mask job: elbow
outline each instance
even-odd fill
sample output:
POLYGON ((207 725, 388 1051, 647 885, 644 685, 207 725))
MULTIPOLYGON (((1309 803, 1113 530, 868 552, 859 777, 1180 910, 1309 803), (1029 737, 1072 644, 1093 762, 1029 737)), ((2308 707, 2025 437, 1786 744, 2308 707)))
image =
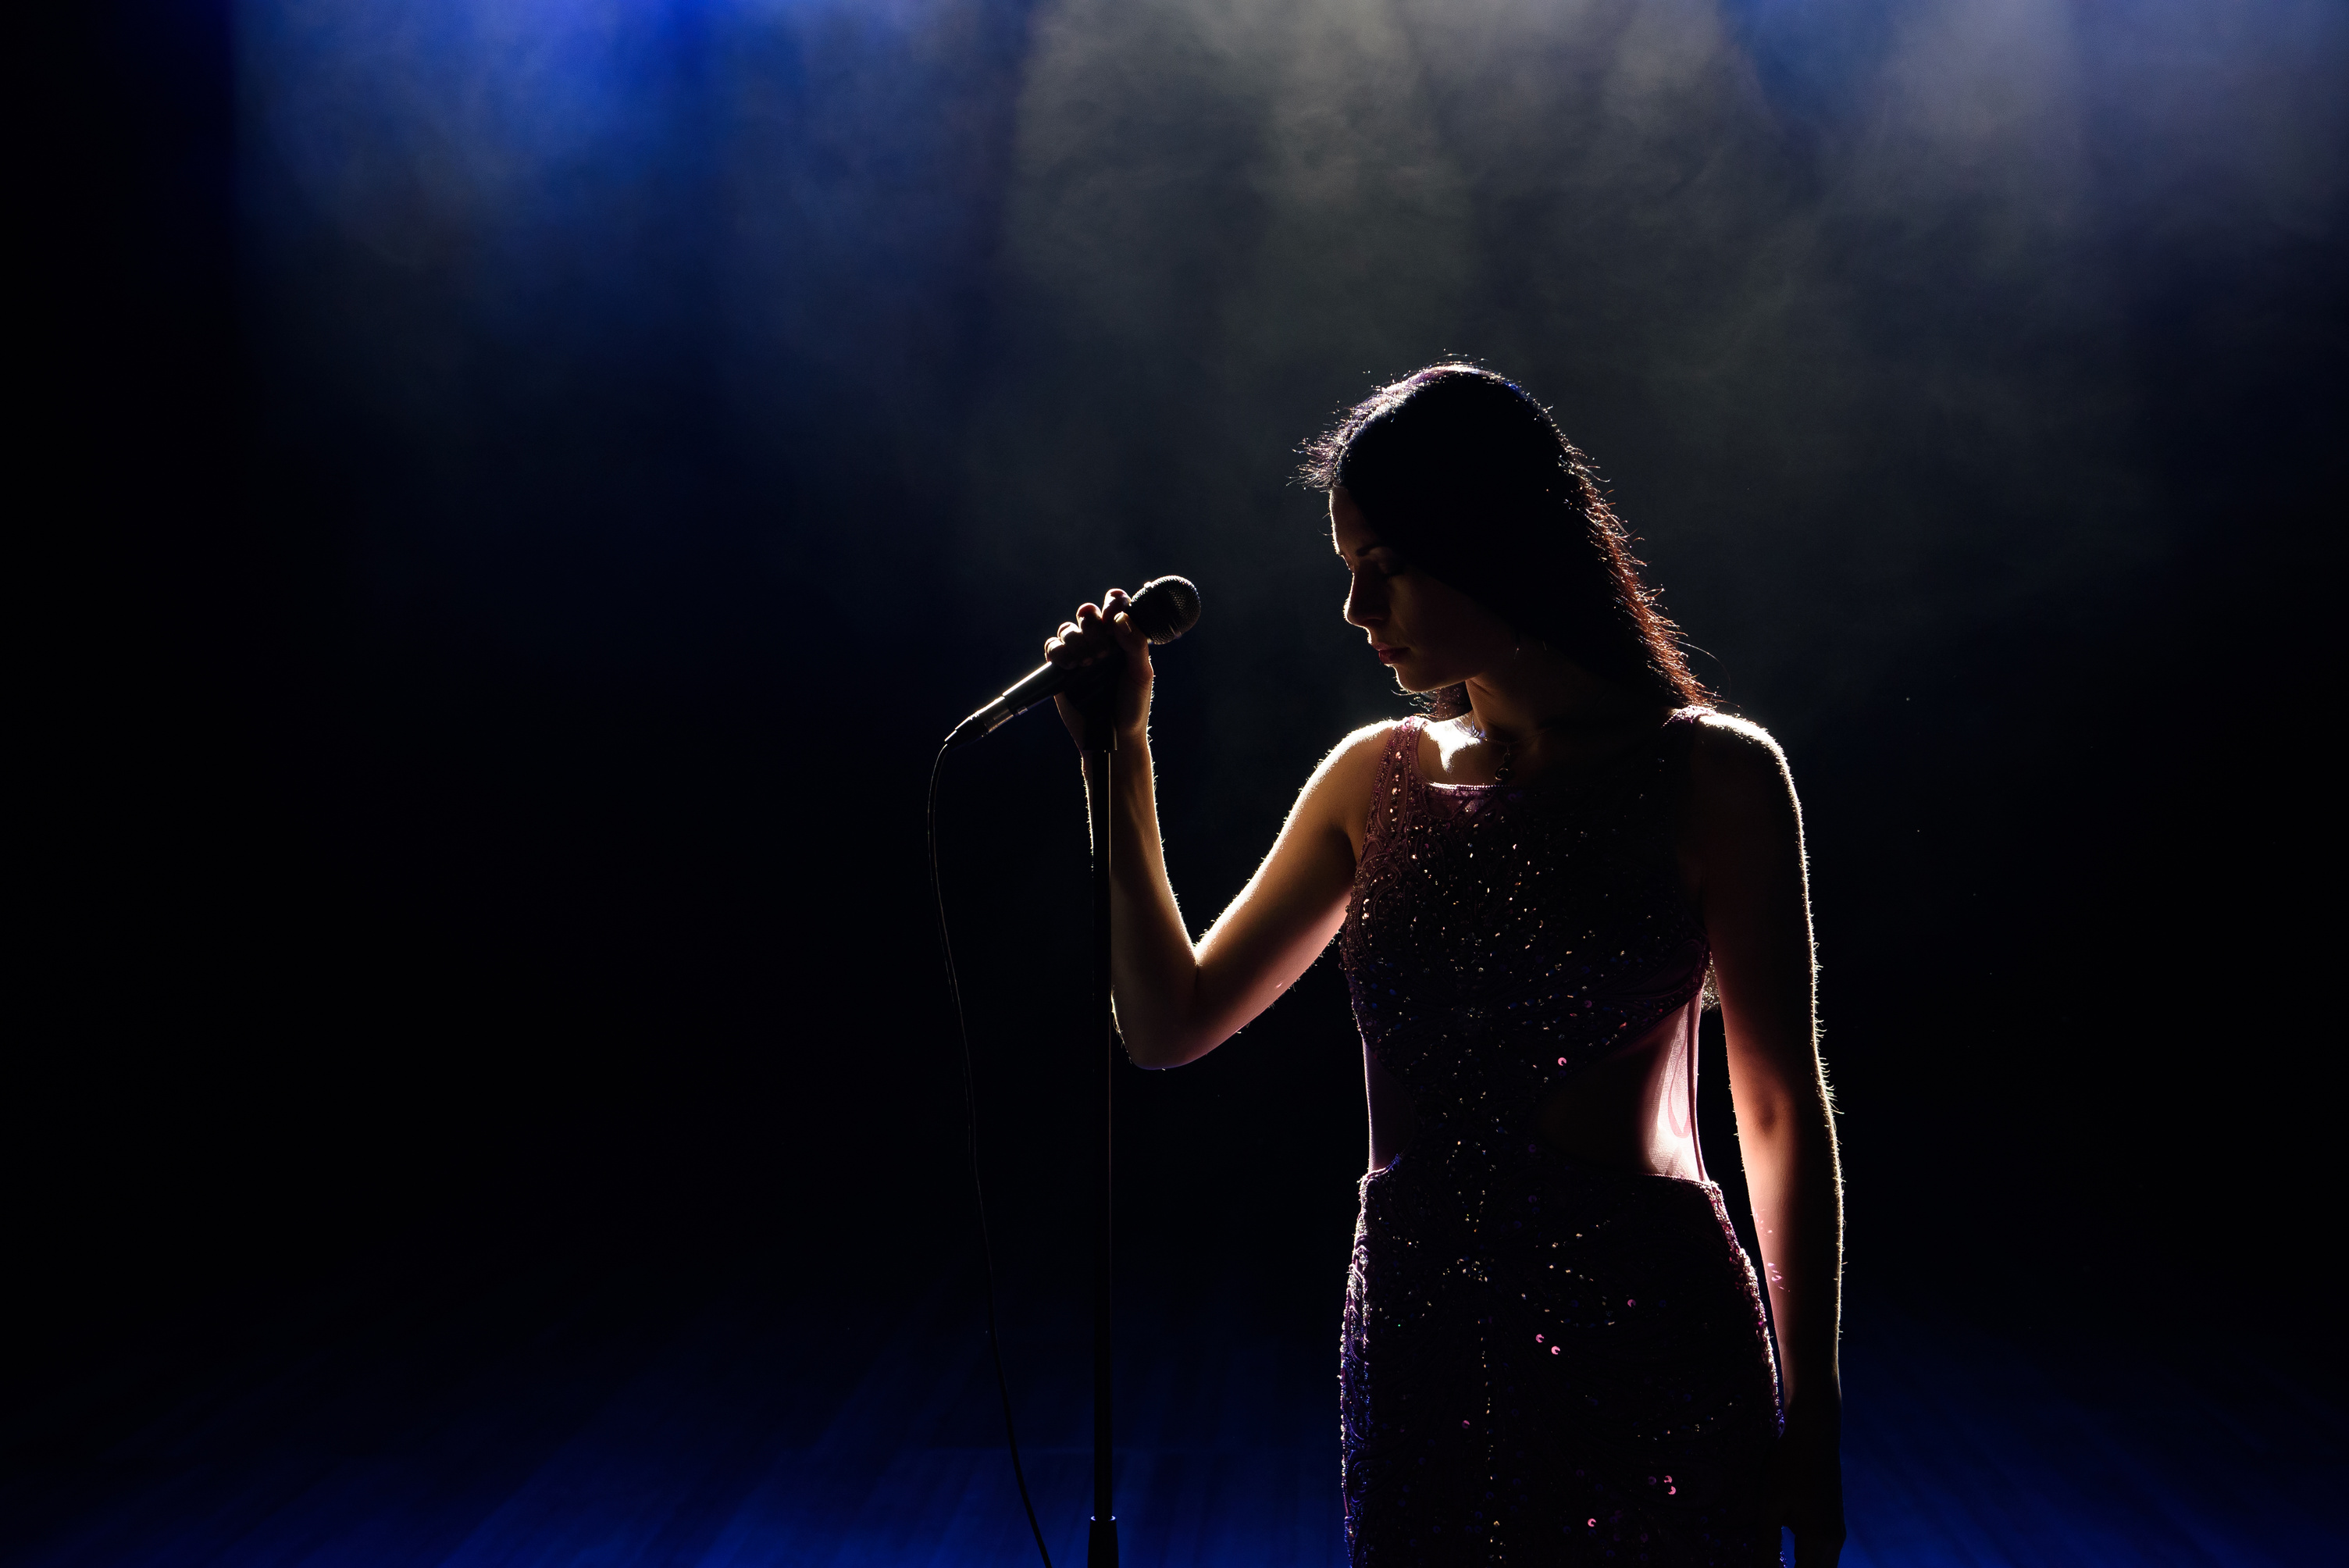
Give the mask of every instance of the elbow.
POLYGON ((1209 1053, 1220 1042, 1220 1038, 1208 1038, 1186 1032, 1161 1027, 1130 1031, 1121 1026, 1120 1034, 1128 1060, 1143 1070, 1161 1071, 1184 1066, 1209 1053))
POLYGON ((1769 1144, 1775 1142, 1783 1131, 1785 1121, 1781 1107, 1749 1107, 1741 1105, 1737 1108, 1736 1135, 1741 1144, 1769 1144))
POLYGON ((1737 1098, 1737 1133, 1741 1143, 1762 1149, 1789 1150, 1823 1140, 1832 1144, 1832 1127, 1823 1099, 1787 1092, 1747 1093, 1737 1098))
POLYGON ((1127 1059, 1134 1066, 1144 1070, 1161 1071, 1182 1065, 1188 1058, 1168 1050, 1160 1043, 1136 1040, 1130 1036, 1123 1036, 1127 1059))
POLYGON ((1234 1031, 1229 1027, 1216 1028, 1214 1009, 1199 1006, 1197 969, 1194 966, 1186 1005, 1136 1006, 1130 1027, 1123 1008, 1112 1007, 1127 1058, 1137 1068, 1155 1071, 1182 1067, 1211 1052, 1234 1031))
POLYGON ((1130 1063, 1145 1070, 1159 1071, 1181 1065, 1190 1058, 1180 1050, 1180 1042, 1160 1028, 1136 1029, 1128 1026, 1121 1018, 1117 1024, 1117 1037, 1130 1063))
POLYGON ((1751 1087, 1736 1096, 1737 1135, 1742 1142, 1773 1146, 1795 1135, 1801 1120, 1799 1105, 1795 1096, 1778 1085, 1751 1087))

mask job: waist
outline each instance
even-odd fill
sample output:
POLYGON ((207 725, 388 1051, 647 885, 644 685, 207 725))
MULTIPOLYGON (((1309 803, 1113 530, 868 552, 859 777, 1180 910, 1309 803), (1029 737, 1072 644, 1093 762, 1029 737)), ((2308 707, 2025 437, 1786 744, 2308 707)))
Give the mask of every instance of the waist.
POLYGON ((1365 1037, 1366 1074, 1371 1088, 1371 1142, 1377 1165, 1424 1140, 1444 1158, 1501 1167, 1555 1158, 1640 1173, 1702 1179, 1704 1173, 1697 1128, 1696 1047, 1701 1001, 1693 995, 1661 1016, 1630 1020, 1602 1045, 1586 1040, 1580 1051, 1542 1034, 1475 1039, 1442 1032, 1433 1037, 1365 1037))
POLYGON ((1350 970, 1349 982, 1358 1028, 1373 1046, 1398 1046, 1449 1057, 1465 1049, 1522 1048, 1530 1063, 1567 1059, 1560 1066, 1572 1070, 1635 1043, 1653 1026, 1701 995, 1710 965, 1710 950, 1699 944, 1671 962, 1608 985, 1574 985, 1562 975, 1555 985, 1525 983, 1522 977, 1475 972, 1444 985, 1399 984, 1400 975, 1350 970))
POLYGON ((1363 1212, 1391 1237, 1460 1244, 1474 1236, 1489 1244, 1537 1237, 1543 1243, 1619 1219, 1714 1228, 1723 1211, 1719 1186, 1706 1178, 1624 1169, 1543 1150, 1539 1156, 1517 1161, 1487 1161, 1462 1150, 1414 1147, 1381 1170, 1367 1172, 1358 1184, 1363 1212))

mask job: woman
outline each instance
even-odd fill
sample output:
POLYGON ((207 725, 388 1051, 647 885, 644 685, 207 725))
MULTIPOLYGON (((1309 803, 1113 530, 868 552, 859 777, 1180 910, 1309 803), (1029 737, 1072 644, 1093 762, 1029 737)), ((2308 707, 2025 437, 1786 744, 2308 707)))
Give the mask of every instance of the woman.
POLYGON ((1488 371, 1441 365, 1380 391, 1314 447, 1307 477, 1328 493, 1333 543, 1351 579, 1344 615, 1430 715, 1358 730, 1320 764, 1256 876, 1195 945, 1187 935, 1161 855, 1147 741, 1150 656, 1116 590, 1062 626, 1047 656, 1065 665, 1124 655, 1110 708, 1116 1012, 1133 1059, 1153 1068, 1195 1061, 1261 1012, 1338 938, 1364 1045, 1371 1150, 1348 1292, 1341 1358, 1345 1517, 1356 1564, 1571 1562, 1775 1563, 1783 1522, 1804 1564, 1834 1563, 1843 1537, 1837 1451, 1840 1204, 1836 1148, 1815 1040, 1812 951, 1799 811, 1781 752, 1761 729, 1709 710, 1581 456, 1525 393, 1488 371), (1776 1342, 1775 1365, 1756 1284, 1696 1147, 1694 1073, 1698 1015, 1716 991, 1776 1342))

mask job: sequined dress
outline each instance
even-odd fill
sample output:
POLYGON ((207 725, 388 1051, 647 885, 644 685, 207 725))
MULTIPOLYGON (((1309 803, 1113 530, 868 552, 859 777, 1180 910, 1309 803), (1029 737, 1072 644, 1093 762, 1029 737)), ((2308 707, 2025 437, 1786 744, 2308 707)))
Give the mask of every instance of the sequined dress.
POLYGON ((1631 1172, 1564 1158, 1537 1130, 1537 1109, 1579 1070, 1643 1040, 1685 1054, 1667 1114, 1693 1130, 1695 1027, 1711 949, 1678 881, 1667 821, 1701 714, 1676 714, 1649 746, 1571 785, 1448 787, 1427 783, 1417 762, 1423 720, 1396 725, 1380 767, 1365 845, 1339 943, 1361 1035, 1381 1067, 1411 1097, 1418 1129, 1402 1156, 1364 1178, 1340 1343, 1343 1491, 1350 1556, 1357 1567, 1513 1563, 1776 1563, 1778 1535, 1764 1515, 1762 1478, 1779 1429, 1776 1377, 1755 1278, 1711 1181, 1631 1172))

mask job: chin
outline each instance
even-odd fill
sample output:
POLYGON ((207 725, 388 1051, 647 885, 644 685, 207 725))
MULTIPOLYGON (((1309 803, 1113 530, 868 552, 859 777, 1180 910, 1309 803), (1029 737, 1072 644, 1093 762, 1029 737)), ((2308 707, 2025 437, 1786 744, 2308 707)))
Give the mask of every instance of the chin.
POLYGON ((1415 695, 1444 683, 1430 683, 1423 661, 1416 659, 1408 659, 1387 666, 1401 689, 1415 695))

